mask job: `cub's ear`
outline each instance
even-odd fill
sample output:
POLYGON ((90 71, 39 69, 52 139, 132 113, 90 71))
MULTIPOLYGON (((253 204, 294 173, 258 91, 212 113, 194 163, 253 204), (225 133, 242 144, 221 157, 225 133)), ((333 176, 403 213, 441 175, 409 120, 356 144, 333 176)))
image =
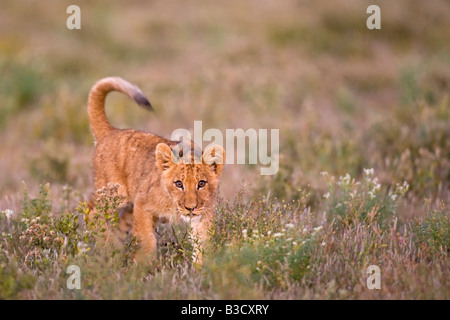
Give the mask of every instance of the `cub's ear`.
POLYGON ((204 163, 208 165, 212 166, 217 176, 221 176, 220 175, 223 169, 225 160, 225 151, 222 146, 216 145, 209 145, 204 149, 202 157, 204 163))
POLYGON ((173 160, 172 159, 172 150, 167 144, 163 143, 159 143, 156 148, 155 152, 156 158, 156 162, 158 169, 162 172, 171 168, 174 164, 173 160))

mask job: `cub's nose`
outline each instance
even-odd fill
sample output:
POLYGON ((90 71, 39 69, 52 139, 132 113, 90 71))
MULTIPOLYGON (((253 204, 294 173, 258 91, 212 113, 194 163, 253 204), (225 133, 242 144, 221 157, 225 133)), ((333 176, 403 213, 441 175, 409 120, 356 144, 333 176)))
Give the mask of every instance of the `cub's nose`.
POLYGON ((198 207, 196 206, 185 206, 185 209, 191 212, 192 212, 198 207))

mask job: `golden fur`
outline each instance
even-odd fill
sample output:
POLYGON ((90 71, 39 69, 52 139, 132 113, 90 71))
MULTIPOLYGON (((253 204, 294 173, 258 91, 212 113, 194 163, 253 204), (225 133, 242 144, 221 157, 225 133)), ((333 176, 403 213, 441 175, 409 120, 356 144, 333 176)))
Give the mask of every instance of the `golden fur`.
MULTIPOLYGON (((114 128, 107 120, 104 106, 106 95, 112 91, 118 91, 126 94, 142 106, 151 109, 151 105, 137 87, 118 77, 112 77, 99 80, 91 90, 88 103, 88 111, 91 128, 96 141, 96 145, 93 160, 96 190, 111 184, 119 183, 119 194, 125 197, 125 209, 132 209, 132 233, 140 240, 141 246, 137 256, 141 258, 151 257, 156 248, 155 230, 157 223, 181 218, 191 224, 194 233, 202 243, 207 237, 207 232, 214 214, 217 187, 223 167, 224 151, 222 147, 215 145, 199 152, 198 148, 192 144, 190 161, 177 161, 175 154, 179 155, 178 141, 171 141, 148 132, 129 129, 125 130, 114 128), (200 156, 199 164, 193 163, 194 158, 200 156)), ((201 255, 197 258, 201 262, 201 255)))

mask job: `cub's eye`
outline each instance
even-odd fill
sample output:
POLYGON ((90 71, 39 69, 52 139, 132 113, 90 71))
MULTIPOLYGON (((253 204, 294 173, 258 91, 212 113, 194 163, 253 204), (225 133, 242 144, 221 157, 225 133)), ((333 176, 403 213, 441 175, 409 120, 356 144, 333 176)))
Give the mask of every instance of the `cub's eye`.
POLYGON ((198 189, 200 189, 204 187, 205 187, 207 182, 203 180, 202 180, 198 182, 198 189))
POLYGON ((183 183, 179 180, 174 183, 177 188, 182 189, 183 189, 183 183))

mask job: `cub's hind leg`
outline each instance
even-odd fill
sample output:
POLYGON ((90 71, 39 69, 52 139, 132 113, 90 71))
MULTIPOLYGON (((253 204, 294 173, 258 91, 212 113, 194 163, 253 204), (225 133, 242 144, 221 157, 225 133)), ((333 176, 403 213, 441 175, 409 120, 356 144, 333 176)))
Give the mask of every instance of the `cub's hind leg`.
POLYGON ((119 221, 118 235, 117 237, 121 243, 122 244, 124 244, 127 239, 132 232, 133 226, 133 211, 134 207, 133 203, 129 202, 123 206, 121 207, 118 215, 119 221))

